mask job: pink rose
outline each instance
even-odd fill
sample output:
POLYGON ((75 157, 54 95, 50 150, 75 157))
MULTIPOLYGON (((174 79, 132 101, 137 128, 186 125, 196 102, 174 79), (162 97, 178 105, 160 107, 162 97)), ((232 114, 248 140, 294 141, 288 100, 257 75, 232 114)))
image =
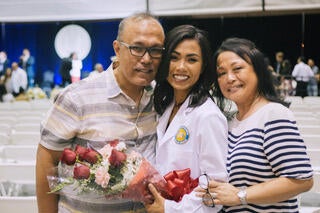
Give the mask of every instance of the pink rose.
POLYGON ((98 151, 102 156, 104 159, 105 159, 110 156, 113 148, 108 144, 106 145, 102 148, 99 150, 98 151))
POLYGON ((110 164, 116 167, 121 165, 126 159, 126 154, 115 149, 113 149, 111 153, 111 157, 110 155, 109 160, 110 164))
POLYGON ((90 176, 90 168, 88 166, 84 165, 78 165, 80 166, 75 166, 74 169, 74 178, 77 179, 88 179, 90 176))
POLYGON ((88 149, 82 146, 78 145, 76 145, 75 149, 75 153, 78 155, 80 160, 83 160, 84 158, 85 153, 89 150, 88 149))
POLYGON ((94 150, 90 149, 88 149, 87 152, 84 153, 83 160, 84 160, 92 164, 94 164, 98 161, 99 157, 99 153, 94 150))
POLYGON ((107 188, 110 178, 110 176, 108 172, 108 168, 106 167, 99 167, 96 171, 95 178, 95 182, 103 188, 107 188))
POLYGON ((73 165, 76 161, 76 153, 72 150, 69 148, 65 148, 63 152, 62 153, 60 160, 61 162, 66 164, 69 165, 73 165))

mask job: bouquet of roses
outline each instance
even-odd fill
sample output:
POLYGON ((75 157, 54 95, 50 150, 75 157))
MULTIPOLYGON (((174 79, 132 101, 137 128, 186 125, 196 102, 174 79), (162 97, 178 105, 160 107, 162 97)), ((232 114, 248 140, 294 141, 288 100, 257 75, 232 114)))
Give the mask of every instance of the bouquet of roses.
POLYGON ((60 159, 60 165, 54 174, 49 174, 47 177, 51 191, 48 193, 59 193, 63 194, 74 193, 73 195, 92 193, 102 195, 109 199, 118 198, 128 198, 137 201, 145 202, 146 196, 149 193, 147 185, 152 182, 160 192, 167 197, 167 185, 165 180, 154 168, 154 167, 137 152, 133 150, 128 150, 125 143, 118 140, 108 142, 102 149, 94 149, 91 147, 85 147, 78 145, 73 149, 65 148, 60 159), (74 190, 64 190, 71 186, 74 190))

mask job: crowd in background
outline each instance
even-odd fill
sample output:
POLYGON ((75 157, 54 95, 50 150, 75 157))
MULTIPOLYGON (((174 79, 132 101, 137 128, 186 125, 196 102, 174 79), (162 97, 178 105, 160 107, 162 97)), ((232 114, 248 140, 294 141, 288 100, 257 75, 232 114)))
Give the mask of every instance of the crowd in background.
POLYGON ((319 68, 311 57, 307 59, 303 56, 298 57, 295 65, 293 66, 290 60, 286 59, 284 53, 281 51, 275 54, 275 61, 274 66, 269 65, 269 69, 273 74, 275 78, 275 84, 281 96, 285 97, 288 96, 299 96, 303 97, 308 96, 318 96, 319 94, 318 89, 319 91, 320 75, 319 68))
MULTIPOLYGON (((60 65, 59 72, 61 76, 62 82, 59 86, 54 84, 54 73, 50 71, 44 71, 42 82, 38 84, 35 83, 35 78, 36 74, 35 69, 35 58, 30 53, 29 49, 25 48, 17 61, 10 61, 5 51, 0 51, 0 101, 4 102, 16 100, 27 100, 31 97, 26 96, 28 89, 31 90, 35 87, 42 90, 49 99, 53 88, 63 88, 68 85, 89 76, 94 76, 105 70, 105 69, 101 63, 96 63, 94 66, 92 71, 87 75, 82 75, 82 62, 78 57, 77 53, 75 52, 70 53, 69 57, 63 58, 60 65)), ((284 52, 280 51, 275 53, 274 63, 272 64, 269 58, 265 58, 269 69, 272 72, 277 90, 282 97, 291 96, 299 96, 303 97, 308 96, 319 96, 320 82, 320 75, 319 68, 312 57, 307 59, 303 56, 298 56, 295 66, 290 60, 286 58, 284 52)), ((117 60, 114 55, 111 59, 111 63, 118 64, 117 60)))
MULTIPOLYGON (((30 53, 29 49, 24 48, 18 61, 11 62, 5 51, 0 51, 0 102, 8 102, 16 100, 28 100, 36 98, 50 98, 51 93, 55 93, 52 89, 63 88, 70 84, 78 81, 85 77, 97 75, 105 70, 101 63, 96 63, 92 71, 87 75, 81 75, 82 71, 82 61, 78 57, 77 52, 72 52, 69 57, 63 58, 60 65, 59 72, 63 82, 59 85, 54 85, 54 73, 50 70, 43 72, 42 82, 38 84, 35 83, 35 78, 36 74, 35 69, 35 58, 30 53)), ((115 56, 110 59, 115 64, 117 64, 115 56)))

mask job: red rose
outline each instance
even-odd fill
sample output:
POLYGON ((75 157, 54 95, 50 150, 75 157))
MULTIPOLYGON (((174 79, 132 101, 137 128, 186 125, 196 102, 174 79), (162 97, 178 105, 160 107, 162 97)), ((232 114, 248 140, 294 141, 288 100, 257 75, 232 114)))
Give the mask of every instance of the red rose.
POLYGON ((112 147, 116 147, 118 145, 119 141, 120 140, 116 139, 112 141, 109 141, 110 146, 112 147))
POLYGON ((99 153, 91 149, 88 149, 87 152, 86 151, 83 157, 83 161, 84 160, 92 164, 95 164, 98 160, 99 153))
POLYGON ((69 165, 73 165, 76 161, 76 153, 72 150, 69 148, 65 148, 63 152, 62 153, 60 160, 61 162, 66 164, 69 165))
POLYGON ((76 145, 75 149, 75 153, 78 155, 80 160, 83 160, 84 158, 85 153, 89 150, 88 149, 79 145, 76 145))
POLYGON ((115 149, 112 149, 111 156, 110 155, 109 160, 110 164, 116 167, 121 165, 126 159, 126 154, 115 149))
POLYGON ((80 166, 75 166, 74 169, 74 178, 77 179, 88 179, 90 175, 90 168, 88 166, 84 165, 78 165, 80 166))

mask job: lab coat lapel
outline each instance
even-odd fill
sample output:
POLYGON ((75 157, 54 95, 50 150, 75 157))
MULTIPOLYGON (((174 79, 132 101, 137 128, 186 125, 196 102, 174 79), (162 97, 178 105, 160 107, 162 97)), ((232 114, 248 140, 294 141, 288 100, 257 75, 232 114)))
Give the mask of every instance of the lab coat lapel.
POLYGON ((168 107, 168 108, 163 115, 159 120, 158 129, 157 127, 158 134, 159 146, 163 145, 165 143, 173 138, 177 133, 177 132, 181 125, 185 124, 184 120, 186 119, 186 115, 185 115, 188 110, 187 105, 188 107, 189 100, 187 99, 182 105, 167 129, 166 131, 166 127, 173 107, 173 104, 168 107))

